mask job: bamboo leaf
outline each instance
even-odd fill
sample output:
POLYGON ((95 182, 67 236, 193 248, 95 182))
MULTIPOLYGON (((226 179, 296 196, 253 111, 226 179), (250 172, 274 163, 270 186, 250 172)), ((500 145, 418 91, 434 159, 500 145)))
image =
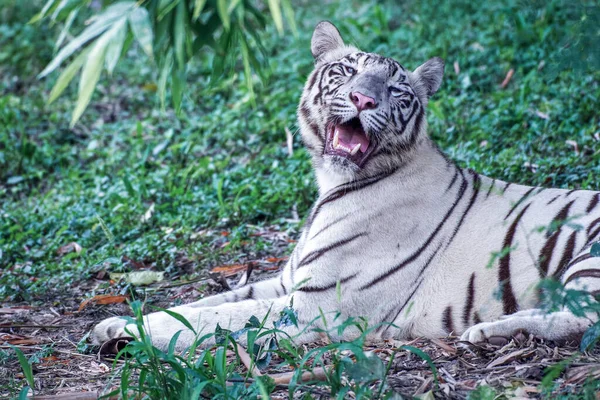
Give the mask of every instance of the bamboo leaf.
POLYGON ((50 9, 55 4, 57 0, 48 0, 44 5, 40 12, 30 19, 29 23, 32 24, 36 22, 37 22, 46 16, 50 9))
POLYGON ((150 20, 148 11, 142 7, 136 7, 129 16, 129 21, 133 34, 145 53, 151 58, 153 58, 153 36, 152 25, 150 20))
POLYGON ((52 89, 48 99, 47 104, 50 104, 59 97, 81 68, 91 48, 87 48, 76 57, 71 64, 64 69, 58 78, 52 89))
POLYGON ((228 13, 227 0, 217 0, 217 11, 223 23, 225 30, 229 30, 230 28, 230 17, 228 13))
POLYGON ((166 95, 166 87, 169 74, 172 68, 172 56, 170 52, 166 58, 160 72, 158 83, 158 93, 161 105, 161 110, 165 111, 166 95))
POLYGON ((279 0, 268 0, 268 5, 277 30, 280 35, 284 34, 283 33, 283 21, 281 11, 281 5, 279 0))
POLYGON ((297 37, 298 35, 297 27, 295 22, 295 18, 293 8, 291 4, 290 0, 281 0, 281 2, 284 14, 291 30, 294 36, 297 37))
POLYGON ((12 346, 17 356, 20 365, 27 382, 33 391, 34 383, 34 377, 31 364, 27 359, 23 352, 19 348, 12 346))
POLYGON ((79 8, 72 10, 68 16, 56 42, 55 47, 57 49, 61 47, 71 27, 73 22, 79 11, 79 8))
POLYGON ((114 32, 108 46, 106 53, 106 58, 105 62, 107 71, 111 76, 120 57, 126 37, 127 31, 127 20, 128 19, 124 18, 117 22, 113 28, 114 32))
POLYGON ((175 16, 175 21, 173 25, 173 34, 174 48, 175 54, 179 68, 184 68, 185 64, 186 53, 185 49, 186 37, 187 15, 186 3, 184 1, 180 1, 176 9, 175 16))
POLYGON ((86 43, 103 33, 112 26, 115 21, 121 18, 129 12, 135 4, 134 2, 120 2, 112 5, 104 12, 99 15, 94 22, 72 41, 64 47, 43 71, 37 77, 42 78, 56 69, 67 58, 86 43))
POLYGON ((104 34, 93 44, 82 71, 80 81, 78 97, 77 103, 72 115, 71 124, 71 128, 78 121, 91 99, 94 90, 99 79, 104 64, 107 48, 115 33, 114 28, 104 34))
POLYGON ((192 17, 195 22, 199 17, 206 4, 206 0, 195 0, 193 15, 192 17))
POLYGON ((172 100, 175 111, 178 116, 180 115, 183 92, 185 84, 185 70, 177 68, 172 68, 172 81, 171 86, 172 100))

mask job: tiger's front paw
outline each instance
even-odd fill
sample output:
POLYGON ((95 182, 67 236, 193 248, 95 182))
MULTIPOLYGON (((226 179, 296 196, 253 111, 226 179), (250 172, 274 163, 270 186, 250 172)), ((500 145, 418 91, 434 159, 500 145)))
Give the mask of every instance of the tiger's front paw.
POLYGON ((477 324, 469 328, 461 335, 460 340, 476 344, 486 342, 495 345, 502 345, 506 344, 513 338, 520 342, 524 340, 526 336, 527 328, 526 319, 518 317, 509 317, 493 322, 485 322, 477 324))
POLYGON ((112 339, 123 338, 139 337, 139 333, 135 324, 131 323, 122 317, 112 317, 104 320, 94 327, 90 336, 92 344, 96 345, 100 345, 112 339))

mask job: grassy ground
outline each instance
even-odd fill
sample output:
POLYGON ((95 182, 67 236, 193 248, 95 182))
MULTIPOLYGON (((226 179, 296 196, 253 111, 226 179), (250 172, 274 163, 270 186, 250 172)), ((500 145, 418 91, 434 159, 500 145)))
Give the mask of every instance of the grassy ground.
POLYGON ((560 0, 527 4, 517 1, 492 1, 473 3, 468 1, 385 3, 304 4, 296 8, 300 36, 278 37, 273 29, 267 33, 266 45, 271 57, 271 79, 265 85, 256 82, 257 105, 253 105, 243 78, 239 75, 209 84, 207 69, 201 62, 192 67, 182 117, 178 120, 171 111, 160 112, 155 92, 156 73, 137 51, 120 65, 111 80, 105 78, 81 122, 72 129, 68 128, 76 87, 72 87, 55 105, 45 106, 52 80, 39 82, 34 77, 53 56, 53 28, 25 25, 32 12, 27 6, 10 7, 10 0, 0 0, 0 298, 10 305, 59 306, 57 299, 70 298, 70 307, 91 296, 125 289, 111 284, 105 272, 126 272, 138 269, 165 271, 169 281, 203 278, 208 268, 259 260, 261 266, 279 265, 265 260, 286 255, 293 246, 292 239, 271 243, 278 232, 293 239, 316 193, 308 158, 297 135, 291 156, 286 145, 286 129, 296 133, 295 110, 303 82, 312 65, 309 47, 311 30, 320 19, 332 19, 341 29, 343 36, 363 49, 392 56, 411 69, 430 57, 442 56, 447 62, 444 84, 430 105, 428 117, 431 134, 456 162, 491 176, 520 183, 571 188, 600 189, 600 115, 597 110, 600 93, 600 74, 587 69, 564 70, 566 64, 585 66, 586 57, 599 49, 585 48, 577 53, 562 47, 577 31, 578 14, 560 0), (72 241, 82 247, 81 253, 60 251, 72 241), (510 70, 515 73, 501 86, 510 70))

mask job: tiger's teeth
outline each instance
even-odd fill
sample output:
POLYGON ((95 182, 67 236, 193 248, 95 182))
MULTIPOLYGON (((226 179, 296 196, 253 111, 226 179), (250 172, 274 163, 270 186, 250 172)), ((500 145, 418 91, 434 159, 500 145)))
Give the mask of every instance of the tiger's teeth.
POLYGON ((357 154, 357 153, 359 150, 361 146, 360 142, 359 144, 358 144, 351 150, 350 154, 353 155, 357 154))
POLYGON ((332 143, 334 148, 337 148, 339 145, 339 131, 336 129, 334 134, 333 143, 332 143))

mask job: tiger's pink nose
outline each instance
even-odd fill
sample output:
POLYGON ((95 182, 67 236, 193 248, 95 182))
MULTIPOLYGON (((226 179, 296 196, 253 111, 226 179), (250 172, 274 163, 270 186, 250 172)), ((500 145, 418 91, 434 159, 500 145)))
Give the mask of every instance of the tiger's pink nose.
POLYGON ((350 95, 350 99, 354 104, 359 112, 360 112, 366 109, 372 109, 376 108, 377 104, 375 99, 364 95, 358 92, 352 92, 350 95))

